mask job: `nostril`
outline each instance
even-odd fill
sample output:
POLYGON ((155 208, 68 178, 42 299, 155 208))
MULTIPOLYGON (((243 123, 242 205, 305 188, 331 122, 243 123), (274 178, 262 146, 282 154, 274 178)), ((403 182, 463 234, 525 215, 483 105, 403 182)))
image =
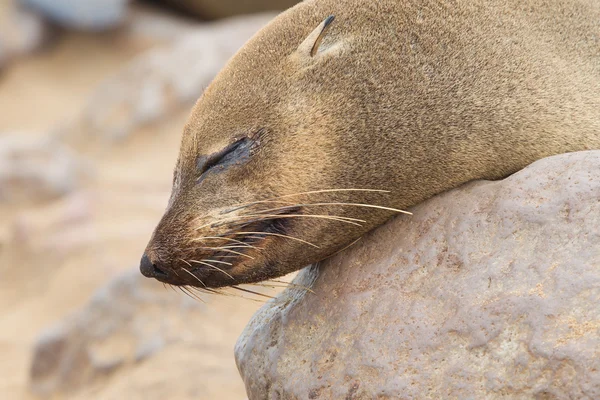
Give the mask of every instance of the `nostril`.
POLYGON ((153 264, 148 256, 144 254, 140 262, 140 272, 145 276, 151 278, 163 277, 163 278, 168 276, 168 273, 160 268, 153 264))

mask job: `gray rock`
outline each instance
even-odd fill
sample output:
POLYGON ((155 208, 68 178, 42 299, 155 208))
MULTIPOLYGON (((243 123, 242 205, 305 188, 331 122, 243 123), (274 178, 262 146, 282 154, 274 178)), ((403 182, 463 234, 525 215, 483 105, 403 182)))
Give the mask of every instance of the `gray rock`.
POLYGON ((259 310, 240 336, 234 353, 250 399, 532 399, 600 399, 600 150, 555 156, 539 161, 500 182, 476 181, 431 199, 412 209, 414 216, 400 216, 365 236, 360 243, 315 267, 301 271, 295 283, 311 286, 316 294, 289 289, 259 310))
POLYGON ((91 99, 73 131, 77 136, 81 131, 109 141, 126 137, 135 129, 155 121, 185 105, 189 105, 196 101, 206 87, 226 62, 249 38, 272 18, 272 13, 233 19, 204 25, 178 39, 172 46, 151 50, 138 57, 122 71, 100 86, 91 99))
POLYGON ((8 201, 12 202, 21 201, 46 200, 62 196, 73 191, 90 172, 90 167, 84 162, 69 148, 52 137, 40 138, 34 135, 13 133, 0 135, 0 201, 8 201))
POLYGON ((98 31, 113 28, 122 23, 126 16, 129 0, 18 0, 21 4, 39 13, 52 22, 63 27, 83 30, 98 31))

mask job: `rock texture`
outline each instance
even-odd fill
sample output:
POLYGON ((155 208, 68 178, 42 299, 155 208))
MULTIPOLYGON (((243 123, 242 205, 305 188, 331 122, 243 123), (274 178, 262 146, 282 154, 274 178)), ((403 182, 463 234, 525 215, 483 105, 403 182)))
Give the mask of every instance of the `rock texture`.
POLYGON ((473 182, 414 207, 412 217, 401 216, 365 236, 361 242, 318 266, 300 272, 295 283, 310 285, 315 293, 287 290, 256 313, 236 344, 236 360, 250 399, 434 399, 445 398, 472 399, 600 399, 600 150, 555 156, 537 162, 501 182, 473 182))
POLYGON ((176 40, 171 46, 151 50, 135 59, 119 73, 100 86, 86 107, 78 126, 73 129, 75 133, 85 132, 108 141, 126 137, 135 129, 171 114, 182 106, 195 102, 206 87, 226 62, 246 41, 272 18, 274 14, 260 14, 258 15, 231 19, 202 26, 176 40))
MULTIPOLYGON (((68 394, 98 386, 110 378, 112 391, 104 391, 102 399, 180 399, 219 398, 219 394, 241 385, 232 361, 230 369, 222 365, 222 354, 232 351, 222 345, 223 338, 235 333, 236 320, 240 318, 239 312, 213 304, 212 306, 166 289, 160 284, 144 278, 136 267, 113 280, 97 292, 88 304, 74 315, 42 333, 35 346, 30 372, 30 388, 35 394, 47 397, 59 394, 68 394)), ((80 393, 82 399, 99 398, 84 391, 80 393)))

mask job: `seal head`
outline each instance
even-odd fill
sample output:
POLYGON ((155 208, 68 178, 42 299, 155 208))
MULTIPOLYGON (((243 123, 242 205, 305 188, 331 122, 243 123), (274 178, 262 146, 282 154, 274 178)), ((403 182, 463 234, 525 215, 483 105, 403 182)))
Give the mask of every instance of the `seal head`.
MULTIPOLYGON (((216 78, 196 105, 184 132, 180 155, 175 169, 172 193, 166 212, 157 227, 141 260, 140 269, 144 275, 166 283, 210 288, 259 281, 283 275, 324 258, 344 246, 394 212, 383 208, 341 204, 360 203, 365 199, 371 204, 386 198, 387 191, 341 186, 332 172, 332 165, 337 164, 338 140, 330 131, 345 128, 334 124, 327 112, 327 100, 319 96, 321 82, 315 82, 320 70, 340 54, 348 44, 330 30, 334 17, 328 16, 314 24, 313 31, 296 38, 296 48, 290 48, 291 38, 281 41, 283 22, 266 28, 245 46, 216 78), (353 207, 371 211, 370 225, 357 215, 353 207), (344 235, 334 235, 340 229, 344 229, 344 235)), ((354 172, 350 168, 342 174, 354 172)))
POLYGON ((542 0, 529 0, 525 10, 520 1, 475 1, 450 5, 422 0, 406 1, 306 0, 279 16, 246 44, 222 70, 197 102, 185 127, 168 206, 145 251, 140 267, 142 274, 170 284, 211 288, 255 282, 281 276, 332 255, 400 211, 443 191, 474 179, 500 179, 543 157, 563 152, 600 148, 600 77, 597 41, 588 33, 597 28, 600 12, 563 0, 559 9, 544 7, 542 0))

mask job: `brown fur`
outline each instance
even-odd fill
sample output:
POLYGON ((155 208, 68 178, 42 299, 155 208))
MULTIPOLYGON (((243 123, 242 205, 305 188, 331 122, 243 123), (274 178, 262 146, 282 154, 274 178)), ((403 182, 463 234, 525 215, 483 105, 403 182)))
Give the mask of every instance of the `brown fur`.
POLYGON ((250 257, 219 253, 206 248, 235 244, 224 240, 192 241, 202 236, 227 235, 241 229, 228 220, 222 225, 210 226, 218 220, 284 204, 263 203, 221 214, 237 204, 313 190, 357 188, 390 190, 390 194, 370 192, 336 192, 283 198, 296 203, 346 202, 372 204, 406 209, 436 194, 475 179, 500 179, 545 156, 600 147, 600 3, 595 0, 410 0, 406 1, 308 0, 282 14, 255 36, 224 68, 197 103, 184 132, 170 203, 146 250, 148 261, 168 275, 145 274, 173 284, 215 287, 257 281, 280 276, 325 258, 393 216, 395 212, 349 206, 301 207, 293 213, 344 216, 368 221, 360 227, 343 222, 304 217, 283 218, 267 229, 317 244, 319 249, 291 239, 273 236, 252 240, 259 249, 235 248, 250 257), (199 181, 198 159, 215 153, 242 136, 252 136, 252 155, 246 160, 208 173, 199 181), (319 31, 313 32, 329 14, 336 16, 314 57, 309 54, 319 31), (215 264, 234 278, 202 264, 189 264, 190 260, 226 260, 233 265, 215 264))

